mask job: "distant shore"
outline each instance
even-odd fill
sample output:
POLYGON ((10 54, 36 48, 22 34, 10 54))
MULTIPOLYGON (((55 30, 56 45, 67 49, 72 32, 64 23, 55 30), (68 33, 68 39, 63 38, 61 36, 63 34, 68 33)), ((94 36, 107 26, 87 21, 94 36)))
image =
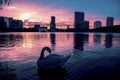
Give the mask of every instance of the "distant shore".
POLYGON ((0 29, 0 32, 111 32, 120 33, 120 25, 115 25, 117 26, 104 27, 93 29, 81 30, 77 30, 73 28, 65 29, 56 29, 53 31, 48 30, 46 31, 37 31, 33 28, 26 28, 18 29, 14 29, 8 28, 0 29))

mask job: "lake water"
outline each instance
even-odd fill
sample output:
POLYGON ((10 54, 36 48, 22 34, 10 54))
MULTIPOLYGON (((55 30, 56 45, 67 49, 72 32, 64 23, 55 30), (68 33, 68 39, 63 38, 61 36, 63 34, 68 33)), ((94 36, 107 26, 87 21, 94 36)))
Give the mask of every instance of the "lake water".
MULTIPOLYGON (((92 76, 96 74, 97 71, 97 78, 99 78, 102 73, 106 73, 107 74, 111 71, 113 70, 116 75, 116 76, 120 75, 115 73, 116 70, 119 74, 120 69, 118 68, 120 64, 120 33, 51 33, 47 32, 49 33, 0 33, 0 80, 45 80, 43 76, 42 78, 38 73, 37 60, 39 59, 42 48, 46 46, 50 47, 53 53, 60 55, 66 56, 70 55, 70 57, 67 62, 63 65, 67 73, 63 76, 56 79, 56 80, 60 79, 61 80, 86 80, 86 77, 92 78, 88 75, 92 73, 94 74, 92 76)), ((54 77, 52 78, 47 79, 49 80, 55 80, 54 77)), ((45 56, 49 55, 50 54, 46 53, 45 56)))

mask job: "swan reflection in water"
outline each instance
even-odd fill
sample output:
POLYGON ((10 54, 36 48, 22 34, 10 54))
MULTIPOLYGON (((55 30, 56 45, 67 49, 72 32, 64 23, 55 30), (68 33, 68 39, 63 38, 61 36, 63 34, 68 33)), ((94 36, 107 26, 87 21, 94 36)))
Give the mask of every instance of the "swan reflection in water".
POLYGON ((66 75, 66 72, 64 68, 63 67, 63 66, 67 60, 68 60, 70 56, 65 57, 61 55, 53 54, 51 54, 51 49, 48 47, 44 47, 41 52, 40 57, 37 62, 38 68, 38 73, 40 76, 41 77, 45 79, 45 80, 48 79, 52 78, 53 79, 62 77, 65 73, 66 75), (50 52, 48 53, 50 54, 46 57, 44 57, 45 50, 46 51, 50 52))

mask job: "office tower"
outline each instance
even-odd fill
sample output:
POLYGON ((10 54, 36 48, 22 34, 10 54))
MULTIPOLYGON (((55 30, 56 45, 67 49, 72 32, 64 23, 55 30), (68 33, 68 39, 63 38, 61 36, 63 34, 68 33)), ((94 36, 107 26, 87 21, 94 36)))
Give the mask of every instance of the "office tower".
POLYGON ((85 21, 84 18, 84 12, 75 12, 75 19, 74 23, 75 29, 76 31, 80 31, 89 29, 89 21, 85 21))
POLYGON ((106 21, 106 25, 107 27, 115 25, 114 24, 114 17, 107 17, 106 21))
POLYGON ((101 28, 102 24, 101 21, 96 21, 95 20, 94 25, 95 30, 97 28, 101 28))
POLYGON ((51 19, 50 26, 50 30, 53 31, 56 29, 56 23, 55 16, 52 16, 51 19))
POLYGON ((75 20, 74 25, 76 29, 79 29, 81 23, 84 22, 84 12, 75 12, 75 20))
POLYGON ((23 28, 23 24, 22 20, 13 20, 12 24, 12 28, 17 29, 22 29, 23 28))
POLYGON ((89 21, 83 21, 85 22, 81 22, 80 25, 79 29, 81 30, 85 30, 89 29, 89 21))
POLYGON ((6 26, 6 24, 4 20, 4 17, 0 17, 0 29, 7 27, 6 26))
POLYGON ((9 23, 10 25, 9 20, 9 19, 10 18, 6 17, 1 16, 0 19, 0 27, 5 28, 9 28, 9 23))
POLYGON ((10 28, 14 27, 12 26, 13 22, 13 18, 9 18, 9 28, 10 28))
POLYGON ((76 24, 80 22, 83 22, 84 20, 84 12, 75 12, 75 22, 76 24))

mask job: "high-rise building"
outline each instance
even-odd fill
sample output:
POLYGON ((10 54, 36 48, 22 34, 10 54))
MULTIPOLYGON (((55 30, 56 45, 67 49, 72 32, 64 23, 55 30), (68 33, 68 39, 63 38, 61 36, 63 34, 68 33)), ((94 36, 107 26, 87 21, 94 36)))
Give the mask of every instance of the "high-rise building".
POLYGON ((23 24, 22 20, 14 20, 13 18, 9 17, 0 16, 0 30, 2 31, 3 29, 3 31, 9 28, 14 29, 22 29, 23 28, 23 24))
POLYGON ((97 28, 101 28, 102 24, 101 21, 96 21, 95 20, 94 25, 95 30, 97 28))
POLYGON ((79 28, 81 23, 84 22, 84 12, 75 12, 75 17, 74 15, 75 19, 75 20, 74 24, 76 30, 77 29, 79 28))
POLYGON ((22 29, 23 28, 23 24, 22 20, 13 20, 12 24, 12 28, 17 29, 22 29))
POLYGON ((108 27, 109 26, 113 26, 114 24, 114 17, 107 17, 106 22, 106 26, 108 27))
POLYGON ((13 26, 12 27, 13 23, 13 18, 9 18, 9 28, 12 28, 13 26))
POLYGON ((89 29, 89 21, 85 21, 84 18, 84 12, 75 12, 75 23, 74 21, 75 30, 78 31, 85 30, 89 29))
POLYGON ((5 28, 9 28, 10 22, 9 23, 9 19, 10 18, 1 16, 0 19, 0 27, 5 28))
POLYGON ((6 24, 4 20, 4 17, 0 17, 0 29, 7 27, 6 26, 6 24))
POLYGON ((80 27, 77 29, 81 30, 85 30, 89 29, 89 21, 84 21, 80 23, 80 27))
POLYGON ((52 16, 51 19, 50 26, 50 30, 53 31, 56 29, 56 23, 55 16, 52 16))

